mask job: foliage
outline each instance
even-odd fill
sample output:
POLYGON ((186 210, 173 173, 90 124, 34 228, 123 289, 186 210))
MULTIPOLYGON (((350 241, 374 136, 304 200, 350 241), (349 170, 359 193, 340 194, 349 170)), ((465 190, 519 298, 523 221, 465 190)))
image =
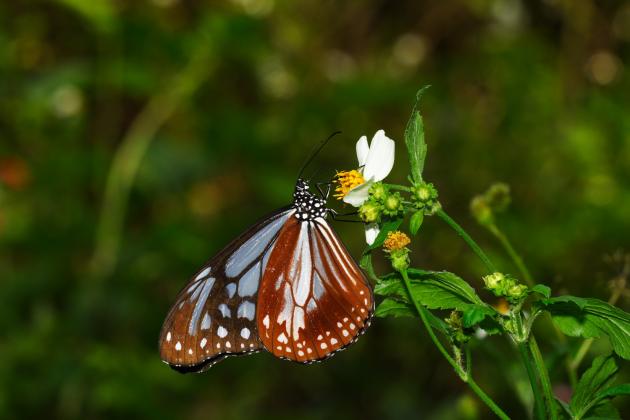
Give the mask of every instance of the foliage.
MULTIPOLYGON (((602 257, 627 246, 630 227, 630 126, 628 5, 623 2, 536 2, 493 0, 362 2, 247 0, 200 2, 182 0, 113 1, 113 0, 0 2, 0 313, 0 418, 125 418, 414 418, 488 418, 483 402, 455 383, 443 358, 415 328, 419 318, 376 319, 357 345, 322 364, 304 368, 263 355, 224 362, 201 376, 178 376, 159 361, 156 345, 159 328, 174 297, 200 265, 263 214, 288 203, 297 172, 311 148, 336 130, 343 130, 316 159, 317 180, 329 181, 337 169, 350 165, 356 138, 383 127, 398 144, 397 157, 403 161, 405 124, 416 88, 430 82, 419 109, 430 147, 430 161, 417 152, 422 181, 434 181, 446 210, 483 244, 500 271, 514 274, 524 285, 548 284, 554 293, 612 299, 619 288, 607 290, 607 279, 619 276, 618 263, 602 257), (533 278, 530 284, 469 215, 469 198, 498 179, 509 186, 514 206, 492 216, 525 257, 533 278), (113 186, 114 204, 104 198, 109 178, 113 186), (110 172, 116 160, 126 176, 119 179, 110 172)), ((486 317, 470 342, 477 382, 509 413, 523 413, 531 396, 525 373, 510 344, 495 336, 478 339, 491 330, 486 317)), ((471 284, 480 298, 502 312, 508 304, 484 291, 481 276, 487 274, 457 236, 417 209, 411 266, 437 272, 446 268, 471 284)), ((557 396, 569 402, 572 383, 564 368, 567 353, 585 362, 609 350, 608 340, 572 338, 561 344, 544 312, 534 325, 557 396)), ((332 222, 353 255, 359 256, 363 242, 360 224, 332 222)), ((448 310, 432 310, 427 319, 436 330, 454 333, 457 323, 446 325, 448 310)), ((385 298, 377 310, 403 314, 410 307, 398 298, 385 298)), ((378 273, 388 273, 377 247, 368 258, 378 273)), ((629 398, 620 397, 612 401, 623 417, 629 417, 629 398)), ((396 165, 390 179, 403 180, 411 173, 405 165, 396 165)), ((618 383, 630 382, 627 369, 621 368, 618 383)), ((622 292, 614 305, 629 310, 622 292)))
MULTIPOLYGON (((590 339, 607 335, 615 352, 626 360, 630 357, 630 314, 612 305, 594 298, 580 298, 567 295, 552 297, 552 289, 546 284, 532 284, 531 274, 505 234, 499 228, 495 214, 505 211, 511 199, 508 185, 495 183, 485 194, 475 197, 472 201, 471 210, 477 221, 498 239, 530 286, 520 283, 516 277, 496 271, 494 264, 469 234, 448 215, 437 200, 438 194, 434 186, 423 181, 422 174, 427 149, 421 120, 415 104, 404 138, 408 147, 411 186, 389 184, 387 190, 379 189, 379 201, 396 189, 411 195, 401 200, 407 204, 404 213, 410 215, 409 233, 416 235, 422 226, 424 216, 437 215, 459 234, 485 265, 490 274, 483 277, 485 288, 508 303, 508 309, 502 313, 483 301, 469 284, 455 274, 445 271, 435 272, 410 267, 410 239, 402 231, 390 232, 402 225, 404 214, 382 224, 382 231, 374 244, 368 246, 363 255, 368 256, 381 244, 395 272, 378 277, 371 267, 371 258, 364 259, 368 270, 376 281, 375 294, 385 297, 376 310, 376 316, 385 317, 416 316, 420 318, 435 346, 458 375, 499 418, 509 418, 504 410, 476 384, 471 375, 471 353, 468 347, 475 334, 475 328, 506 336, 518 347, 534 395, 532 410, 536 419, 567 417, 574 419, 602 416, 620 417, 610 400, 615 396, 627 394, 630 390, 630 385, 610 386, 618 368, 613 357, 600 356, 574 386, 574 393, 568 405, 554 395, 547 366, 532 330, 533 323, 542 312, 549 312, 560 333, 590 339), (439 324, 431 310, 449 310, 451 315, 439 324), (395 250, 387 243, 392 235, 397 238, 405 238, 395 250), (436 335, 438 331, 450 345, 450 351, 436 335), (385 233, 388 239, 384 242, 380 239, 385 233), (418 214, 423 216, 418 223, 418 214)), ((576 354, 575 360, 567 359, 568 376, 574 381, 580 360, 576 354)), ((364 207, 375 201, 374 193, 371 189, 364 207)), ((618 285, 617 294, 625 289, 625 277, 618 285)), ((583 348, 587 350, 591 343, 585 340, 583 348)), ((395 193, 398 201, 402 198, 399 193, 395 193)))

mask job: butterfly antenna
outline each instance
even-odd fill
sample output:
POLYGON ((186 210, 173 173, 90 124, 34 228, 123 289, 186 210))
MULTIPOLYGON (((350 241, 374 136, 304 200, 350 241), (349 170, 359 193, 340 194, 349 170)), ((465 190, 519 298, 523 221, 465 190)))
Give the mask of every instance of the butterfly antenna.
POLYGON ((306 162, 303 165, 298 175, 298 178, 301 178, 305 169, 313 160, 317 155, 326 145, 332 138, 341 133, 341 131, 338 131, 334 132, 327 138, 314 148, 306 162))

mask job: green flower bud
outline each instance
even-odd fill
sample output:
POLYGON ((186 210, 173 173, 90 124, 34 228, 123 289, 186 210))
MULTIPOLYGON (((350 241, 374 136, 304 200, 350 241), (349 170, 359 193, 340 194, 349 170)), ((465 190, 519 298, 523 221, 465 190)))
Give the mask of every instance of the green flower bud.
POLYGON ((361 219, 366 223, 370 223, 377 222, 380 218, 381 206, 371 200, 367 200, 359 209, 358 212, 361 219))
POLYGON ((473 198, 470 204, 470 209, 473 216, 477 221, 480 225, 486 226, 490 225, 494 223, 494 217, 492 209, 488 203, 485 197, 478 195, 473 198))
POLYGON ((377 182, 372 185, 369 190, 369 193, 372 198, 377 201, 382 202, 385 200, 388 194, 388 190, 387 187, 380 182, 377 182))
POLYGON ((501 183, 492 184, 485 194, 486 199, 489 206, 495 211, 500 212, 505 210, 509 205, 511 201, 510 190, 509 184, 501 183))
POLYGON ((419 183, 421 184, 414 185, 411 189, 411 198, 415 203, 416 207, 420 209, 424 208, 428 209, 432 209, 437 202, 438 194, 436 188, 430 183, 419 183))
POLYGON ((508 299, 517 301, 525 298, 528 294, 528 287, 522 284, 514 284, 506 290, 506 295, 508 299))
POLYGON ((403 248, 404 249, 394 250, 389 253, 389 257, 391 261, 392 267, 397 271, 401 271, 405 270, 409 267, 410 261, 408 254, 409 254, 409 249, 403 248))
POLYGON ((460 313, 456 311, 451 311, 449 318, 446 318, 445 321, 450 327, 457 329, 461 329, 462 327, 462 319, 460 313))
POLYGON ((403 209, 403 204, 402 199, 399 193, 393 193, 395 194, 390 194, 385 197, 384 204, 383 213, 389 216, 393 217, 399 214, 403 209))
POLYGON ((484 284, 488 290, 494 291, 502 288, 505 278, 504 274, 497 272, 483 277, 484 284))

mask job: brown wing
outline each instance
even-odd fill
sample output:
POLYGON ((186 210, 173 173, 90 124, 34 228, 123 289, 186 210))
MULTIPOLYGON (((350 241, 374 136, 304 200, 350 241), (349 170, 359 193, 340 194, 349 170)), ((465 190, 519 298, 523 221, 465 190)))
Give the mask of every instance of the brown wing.
POLYGON ((276 356, 306 363, 326 358, 353 343, 368 326, 374 307, 373 295, 365 277, 335 233, 323 218, 318 218, 313 221, 299 221, 292 216, 284 226, 275 243, 263 276, 258 298, 257 323, 260 338, 265 348, 276 356))
POLYGON ((162 328, 159 341, 161 359, 180 372, 201 372, 227 356, 251 353, 262 349, 255 318, 259 285, 269 257, 280 232, 287 221, 295 211, 291 209, 282 209, 255 225, 233 241, 208 262, 193 278, 180 294, 167 316, 162 328))

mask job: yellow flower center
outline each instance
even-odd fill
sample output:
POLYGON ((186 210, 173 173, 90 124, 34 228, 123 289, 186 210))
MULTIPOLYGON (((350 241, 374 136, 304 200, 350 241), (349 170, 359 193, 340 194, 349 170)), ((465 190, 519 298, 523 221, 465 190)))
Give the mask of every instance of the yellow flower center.
POLYGON ((344 198, 348 193, 351 189, 366 182, 362 174, 357 170, 351 170, 349 171, 345 171, 337 172, 335 177, 335 181, 338 185, 335 189, 334 197, 340 200, 344 198))
POLYGON ((389 232, 383 244, 384 248, 389 251, 400 250, 406 247, 411 241, 409 237, 404 233, 400 231, 393 231, 389 232))

